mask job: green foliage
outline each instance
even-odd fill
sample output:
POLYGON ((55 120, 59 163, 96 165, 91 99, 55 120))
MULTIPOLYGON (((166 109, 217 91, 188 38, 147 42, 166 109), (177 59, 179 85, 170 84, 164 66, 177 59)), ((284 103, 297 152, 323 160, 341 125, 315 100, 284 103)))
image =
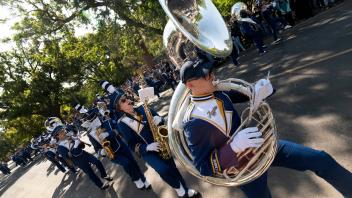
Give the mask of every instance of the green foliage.
POLYGON ((239 2, 243 2, 247 4, 249 7, 253 2, 253 0, 213 0, 213 2, 216 6, 223 17, 228 18, 230 17, 231 13, 231 8, 235 3, 239 2))
MULTIPOLYGON (((89 105, 94 98, 95 94, 102 91, 98 84, 98 80, 107 80, 116 85, 120 85, 131 75, 136 73, 141 66, 153 64, 153 60, 157 57, 164 54, 162 43, 162 32, 167 19, 157 0, 132 0, 110 1, 91 0, 59 1, 26 0, 9 0, 7 1, 0 1, 0 5, 10 6, 23 19, 12 27, 17 32, 12 38, 4 39, 16 43, 16 47, 12 50, 7 52, 0 52, 0 121, 0 129, 4 131, 0 133, 0 158, 5 156, 19 145, 30 140, 33 136, 43 132, 43 122, 49 116, 55 116, 62 117, 63 112, 71 112, 73 98, 77 98, 82 104, 89 105), (93 32, 80 37, 75 37, 75 26, 93 26, 93 32)), ((231 6, 239 0, 213 0, 223 16, 227 17, 230 13, 231 6)))
POLYGON ((28 117, 19 117, 10 121, 5 122, 1 123, 3 127, 7 128, 6 133, 0 133, 0 160, 8 160, 10 154, 14 152, 19 146, 27 146, 30 141, 32 137, 41 134, 45 130, 43 124, 46 118, 42 116, 38 115, 32 115, 28 117))

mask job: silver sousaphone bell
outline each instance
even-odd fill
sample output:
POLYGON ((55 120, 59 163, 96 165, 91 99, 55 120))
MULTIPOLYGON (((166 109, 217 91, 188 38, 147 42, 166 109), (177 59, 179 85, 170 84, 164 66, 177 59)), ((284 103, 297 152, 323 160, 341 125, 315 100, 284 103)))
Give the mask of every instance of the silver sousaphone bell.
POLYGON ((210 0, 159 0, 162 7, 170 19, 164 29, 163 38, 164 47, 166 48, 172 62, 179 68, 188 59, 195 55, 195 47, 196 47, 216 57, 226 57, 230 55, 232 50, 232 46, 233 46, 231 37, 226 25, 220 14, 214 5, 210 0))

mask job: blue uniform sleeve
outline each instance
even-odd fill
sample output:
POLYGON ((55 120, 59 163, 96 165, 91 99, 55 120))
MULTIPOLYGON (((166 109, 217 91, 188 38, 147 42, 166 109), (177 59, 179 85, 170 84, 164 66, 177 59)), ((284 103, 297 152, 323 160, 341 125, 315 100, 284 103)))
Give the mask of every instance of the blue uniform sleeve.
POLYGON ((87 134, 89 140, 93 146, 94 149, 97 154, 99 150, 103 148, 102 147, 101 144, 94 139, 90 134, 87 134))
POLYGON ((238 166, 238 162, 236 157, 236 153, 234 153, 229 145, 225 144, 220 147, 216 148, 212 142, 211 143, 212 136, 209 130, 207 130, 207 126, 201 125, 192 124, 192 120, 186 123, 184 130, 188 143, 191 152, 194 159, 194 163, 200 174, 205 176, 209 176, 217 174, 221 174, 225 170, 234 166, 238 166))
POLYGON ((147 144, 143 143, 143 142, 138 140, 138 137, 134 131, 128 126, 124 123, 123 122, 119 122, 118 124, 118 128, 131 150, 136 152, 136 153, 141 155, 147 152, 146 149, 147 144))
POLYGON ((57 148, 57 153, 62 156, 65 160, 70 159, 70 157, 68 155, 68 150, 64 147, 59 145, 57 148))

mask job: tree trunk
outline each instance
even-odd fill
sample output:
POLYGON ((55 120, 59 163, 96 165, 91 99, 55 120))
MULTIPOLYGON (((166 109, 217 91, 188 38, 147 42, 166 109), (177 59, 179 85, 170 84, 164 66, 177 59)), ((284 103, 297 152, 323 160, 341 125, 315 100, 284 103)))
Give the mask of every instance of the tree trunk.
POLYGON ((154 61, 154 57, 150 54, 143 40, 141 39, 139 43, 140 46, 143 52, 142 58, 144 63, 148 66, 146 67, 151 67, 155 65, 154 61))

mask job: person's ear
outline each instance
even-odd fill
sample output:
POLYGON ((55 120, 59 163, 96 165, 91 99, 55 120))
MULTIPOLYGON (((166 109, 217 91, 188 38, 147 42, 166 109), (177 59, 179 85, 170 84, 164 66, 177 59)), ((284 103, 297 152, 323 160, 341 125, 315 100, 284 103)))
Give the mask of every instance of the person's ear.
POLYGON ((190 82, 186 82, 185 84, 187 88, 192 89, 193 88, 193 84, 190 82))
POLYGON ((216 80, 215 79, 215 74, 212 72, 210 73, 212 81, 216 80))
POLYGON ((210 73, 206 75, 205 78, 206 81, 212 80, 213 76, 213 75, 214 74, 210 73))

